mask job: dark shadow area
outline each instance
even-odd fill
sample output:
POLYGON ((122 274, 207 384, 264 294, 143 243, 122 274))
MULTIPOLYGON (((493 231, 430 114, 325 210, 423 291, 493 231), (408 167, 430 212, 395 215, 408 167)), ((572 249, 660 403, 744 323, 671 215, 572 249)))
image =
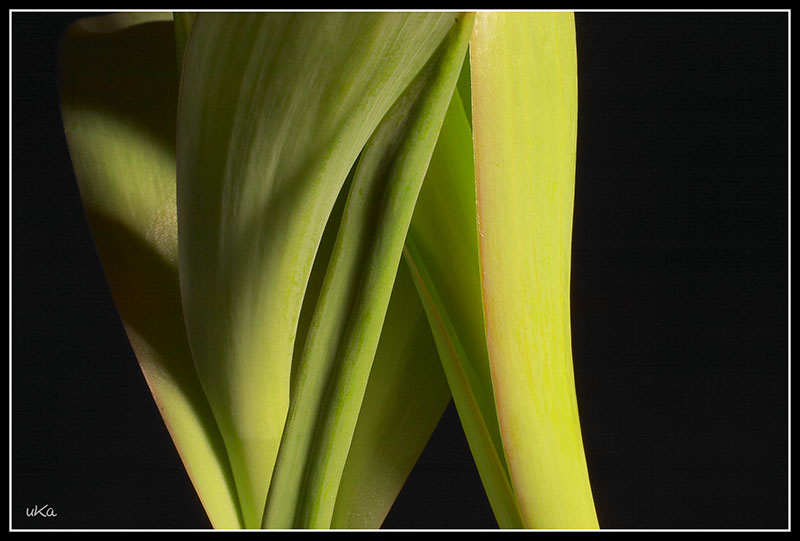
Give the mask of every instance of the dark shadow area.
POLYGON ((600 525, 609 528, 787 528, 788 510, 788 45, 787 13, 577 13, 579 120, 572 281, 573 348, 582 426, 600 525))
MULTIPOLYGON (((154 354, 141 361, 152 375, 167 376, 179 389, 198 419, 203 420, 203 428, 209 439, 217 462, 228 465, 229 461, 221 435, 195 369, 187 338, 182 310, 177 267, 167 261, 135 233, 112 217, 91 213, 88 217, 100 258, 117 308, 127 329, 132 332, 131 341, 135 350, 145 344, 154 354)), ((228 467, 227 480, 232 494, 236 494, 232 473, 228 467)))
POLYGON ((105 33, 83 34, 70 40, 70 47, 60 47, 60 74, 63 66, 68 66, 70 77, 61 77, 61 94, 69 99, 70 106, 75 109, 113 115, 146 133, 150 139, 157 141, 165 153, 175 154, 175 116, 177 111, 178 81, 175 52, 171 48, 166 50, 164 45, 173 43, 173 27, 171 22, 149 22, 118 30, 114 34, 113 46, 104 46, 105 33))
POLYGON ((383 524, 381 529, 497 529, 497 524, 484 491, 455 407, 451 401, 383 524))

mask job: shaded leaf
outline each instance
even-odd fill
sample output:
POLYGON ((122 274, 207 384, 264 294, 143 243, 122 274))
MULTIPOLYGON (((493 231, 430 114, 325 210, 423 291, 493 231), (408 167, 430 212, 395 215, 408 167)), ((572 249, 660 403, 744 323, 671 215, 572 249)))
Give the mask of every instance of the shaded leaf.
POLYGON ((214 527, 237 528, 241 525, 233 481, 224 445, 197 376, 186 339, 178 282, 175 168, 175 116, 178 92, 171 14, 118 14, 81 20, 71 26, 63 39, 60 62, 62 117, 80 195, 107 280, 127 334, 156 403, 188 473, 214 527))
POLYGON ((452 398, 424 311, 405 263, 400 263, 389 306, 339 488, 332 523, 332 528, 376 528, 380 527, 452 398))
POLYGON ((292 14, 286 13, 204 13, 197 15, 185 51, 178 114, 178 224, 181 241, 179 262, 182 298, 190 343, 198 372, 226 443, 247 528, 259 526, 289 402, 292 356, 298 319, 314 256, 332 207, 348 171, 381 118, 429 58, 452 24, 451 14, 351 13, 292 14))
POLYGON ((180 74, 182 66, 182 61, 185 50, 186 43, 188 39, 191 29, 197 14, 196 12, 174 12, 173 19, 175 39, 175 47, 177 59, 178 73, 180 74))
MULTIPOLYGON (((434 430, 451 397, 425 315, 405 264, 400 263, 380 338, 336 500, 331 528, 369 529, 379 528, 434 430)), ((349 176, 333 209, 314 261, 298 325, 293 362, 299 361, 336 238, 351 180, 349 176)))
POLYGON ((448 104, 454 88, 466 48, 472 17, 462 15, 431 60, 383 119, 367 145, 359 161, 345 207, 339 232, 298 369, 297 393, 292 400, 265 513, 265 527, 329 527, 335 500, 379 338, 413 208, 448 104))

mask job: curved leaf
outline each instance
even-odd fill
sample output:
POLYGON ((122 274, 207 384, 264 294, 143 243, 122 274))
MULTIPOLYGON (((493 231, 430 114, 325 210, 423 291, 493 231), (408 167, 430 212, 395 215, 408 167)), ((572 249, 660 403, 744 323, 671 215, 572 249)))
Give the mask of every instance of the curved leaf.
MULTIPOLYGON (((406 266, 400 263, 361 408, 337 495, 331 528, 368 529, 379 528, 438 423, 451 397, 450 392, 425 315, 406 266)), ((303 302, 295 344, 294 363, 299 362, 338 231, 354 167, 335 204, 316 255, 303 302)))
POLYGON ((386 317, 339 488, 331 527, 363 529, 380 527, 451 399, 451 395, 425 314, 406 265, 400 263, 386 317))
POLYGON ((187 471, 214 527, 235 529, 241 526, 235 489, 224 445, 195 371, 186 338, 178 284, 175 167, 175 118, 178 90, 171 18, 170 14, 118 14, 79 20, 67 31, 60 51, 62 116, 69 149, 84 208, 108 283, 129 339, 157 405, 187 471))
POLYGON ((329 527, 341 477, 375 353, 412 213, 463 59, 473 18, 462 15, 431 60, 391 109, 371 138, 359 161, 345 207, 341 225, 299 367, 297 394, 293 397, 268 499, 264 524, 268 527, 329 527))
POLYGON ((484 326, 480 281, 471 130, 458 92, 455 92, 449 108, 414 213, 406 243, 405 256, 430 323, 461 422, 489 500, 499 525, 504 528, 520 528, 522 523, 504 457, 494 400, 484 326))
POLYGON ((574 20, 571 13, 479 13, 471 40, 472 106, 480 264, 487 342, 500 429, 509 470, 526 528, 597 528, 597 522, 584 455, 573 375, 570 329, 570 268, 577 118, 577 70, 574 20))
POLYGON ((380 119, 432 54, 452 24, 451 14, 281 13, 200 13, 195 20, 185 51, 178 111, 178 227, 181 240, 179 262, 182 297, 192 355, 229 452, 246 527, 259 527, 289 400, 293 344, 305 288, 322 232, 345 176, 380 119))

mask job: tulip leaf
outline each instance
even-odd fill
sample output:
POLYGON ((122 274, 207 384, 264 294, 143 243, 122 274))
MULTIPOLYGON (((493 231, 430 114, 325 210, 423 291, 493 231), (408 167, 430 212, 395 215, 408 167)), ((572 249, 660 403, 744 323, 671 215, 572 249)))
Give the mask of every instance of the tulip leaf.
POLYGON ((124 14, 85 19, 70 27, 62 46, 62 116, 83 205, 110 289, 136 357, 181 458, 214 527, 253 527, 378 528, 452 395, 497 523, 506 528, 595 528, 597 524, 581 438, 570 343, 569 283, 577 117, 577 78, 574 19, 570 13, 190 13, 124 14))
POLYGON ((332 528, 376 528, 381 525, 449 403, 451 395, 424 310, 417 294, 407 266, 401 261, 375 357, 337 495, 332 524, 332 528))
POLYGON ((456 92, 448 110, 414 213, 406 243, 405 255, 427 314, 461 422, 489 500, 499 525, 504 528, 520 528, 522 524, 506 466, 494 402, 483 317, 479 265, 471 130, 458 92, 456 92))
POLYGON ((525 527, 540 528, 597 528, 597 522, 583 448, 573 374, 570 329, 570 269, 577 121, 577 69, 574 19, 572 13, 481 13, 477 17, 470 45, 473 126, 480 267, 488 352, 503 448, 525 527))
MULTIPOLYGON (((331 527, 339 529, 370 529, 379 528, 429 439, 451 398, 450 392, 424 312, 406 266, 401 262, 384 323, 336 500, 331 527)), ((355 166, 345 183, 334 207, 317 252, 303 302, 295 345, 294 363, 300 359, 338 231, 355 166)))
POLYGON ((195 18, 184 53, 177 127, 177 189, 180 285, 189 341, 200 379, 221 430, 230 459, 246 528, 259 527, 289 403, 293 349, 298 320, 314 256, 333 205, 350 168, 380 120, 434 52, 454 22, 452 14, 398 13, 202 13, 195 18))
POLYGON ((187 471, 214 527, 221 528, 241 528, 234 484, 224 444, 194 368, 187 340, 179 294, 175 170, 175 118, 178 90, 171 15, 163 14, 117 14, 79 20, 69 28, 62 43, 60 60, 62 117, 71 158, 85 212, 110 289, 134 352, 160 412, 187 471))
POLYGON ((302 527, 325 528, 330 526, 336 497, 379 339, 413 209, 464 57, 473 16, 460 16, 435 54, 383 119, 362 153, 349 192, 337 238, 298 369, 297 393, 293 396, 266 506, 264 525, 271 528, 302 527))

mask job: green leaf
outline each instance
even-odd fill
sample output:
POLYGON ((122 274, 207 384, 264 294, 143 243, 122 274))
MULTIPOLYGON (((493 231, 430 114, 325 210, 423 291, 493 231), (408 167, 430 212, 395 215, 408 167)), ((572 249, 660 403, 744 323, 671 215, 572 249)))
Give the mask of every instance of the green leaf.
POLYGON ((378 346, 339 488, 331 528, 377 528, 381 525, 450 401, 451 395, 425 314, 407 267, 400 263, 378 346))
POLYGON ((573 375, 570 330, 570 268, 577 120, 577 70, 574 20, 571 13, 479 13, 470 45, 473 125, 481 283, 486 323, 486 337, 501 436, 511 479, 526 528, 597 528, 597 522, 583 449, 573 375))
POLYGON ((359 161, 349 193, 337 239, 299 366, 297 394, 293 397, 266 507, 264 525, 271 528, 304 527, 324 528, 330 526, 335 500, 379 338, 413 208, 448 104, 452 95, 468 41, 473 17, 461 16, 430 61, 389 112, 371 138, 359 161))
POLYGON ((381 118, 432 54, 452 24, 453 15, 413 13, 234 14, 200 13, 194 22, 184 56, 178 114, 178 230, 181 238, 179 264, 183 305, 193 358, 228 449, 246 527, 259 527, 288 406, 295 332, 312 263, 328 216, 348 171, 381 118))
POLYGON ((234 484, 224 444, 195 371, 185 333, 178 281, 175 167, 175 116, 178 88, 170 14, 120 14, 79 20, 69 28, 63 40, 60 56, 62 115, 68 145, 82 201, 107 280, 131 344, 156 403, 188 473, 213 525, 218 528, 237 528, 241 526, 234 484))
POLYGON ((268 525, 378 527, 439 417, 449 395, 433 353, 437 350, 489 499, 501 527, 597 527, 582 445, 572 373, 569 327, 569 263, 577 104, 574 24, 570 14, 480 14, 457 85, 467 102, 462 106, 457 91, 444 115, 464 54, 472 16, 453 26, 452 14, 202 14, 181 14, 170 24, 168 14, 130 14, 84 20, 69 31, 63 49, 63 119, 84 206, 113 295, 148 384, 204 506, 216 527, 259 526, 281 435, 281 452, 264 522, 268 525), (179 119, 178 195, 175 190, 176 59, 183 72, 179 119), (360 150, 371 135, 351 184, 339 191, 360 150), (404 265, 394 276, 409 219, 404 265), (426 167, 427 176, 411 221, 411 213, 426 167), (186 337, 181 301, 186 312, 191 341, 186 337))
MULTIPOLYGON (((379 528, 428 441, 451 398, 450 392, 424 312, 406 266, 401 263, 397 275, 352 441, 338 492, 331 526, 335 528, 364 529, 379 528)), ((355 166, 335 204, 316 255, 303 303, 295 341, 294 362, 299 362, 337 235, 355 166)), ((293 375, 297 373, 295 364, 293 375)))
POLYGON ((499 525, 504 528, 520 528, 522 524, 505 462, 495 407, 483 320, 479 265, 471 130, 457 91, 449 107, 416 207, 406 243, 405 257, 413 276, 434 335, 440 356, 467 439, 489 500, 499 525))
MULTIPOLYGON (((460 102, 463 108, 471 131, 472 120, 471 99, 471 78, 470 69, 469 52, 467 52, 457 84, 457 92, 460 97, 460 102)), ((473 162, 471 153, 468 163, 472 164, 473 162)))

